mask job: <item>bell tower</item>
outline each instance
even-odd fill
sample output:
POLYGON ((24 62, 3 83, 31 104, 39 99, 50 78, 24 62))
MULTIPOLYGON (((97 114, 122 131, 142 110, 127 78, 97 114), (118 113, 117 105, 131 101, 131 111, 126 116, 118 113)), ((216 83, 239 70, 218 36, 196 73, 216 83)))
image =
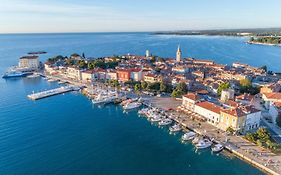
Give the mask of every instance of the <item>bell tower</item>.
POLYGON ((178 45, 178 47, 176 55, 176 61, 179 62, 181 61, 181 57, 182 51, 181 53, 180 45, 178 45))

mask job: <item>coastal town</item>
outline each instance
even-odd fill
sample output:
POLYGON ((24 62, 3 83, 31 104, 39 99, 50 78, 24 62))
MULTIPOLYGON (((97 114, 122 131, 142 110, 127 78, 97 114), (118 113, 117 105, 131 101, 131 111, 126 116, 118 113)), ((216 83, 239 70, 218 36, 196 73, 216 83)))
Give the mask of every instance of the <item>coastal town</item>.
POLYGON ((118 102, 123 101, 124 109, 135 109, 144 104, 148 108, 141 109, 139 113, 148 117, 151 121, 156 122, 163 126, 170 125, 173 120, 176 124, 171 127, 170 131, 191 130, 182 137, 195 139, 195 133, 204 136, 205 142, 196 146, 200 148, 208 147, 209 141, 215 142, 238 156, 270 174, 281 174, 281 138, 281 75, 269 71, 265 65, 259 68, 236 62, 231 65, 225 65, 217 63, 212 60, 205 60, 193 58, 183 58, 180 46, 177 47, 175 58, 163 58, 153 55, 147 50, 143 56, 131 54, 98 58, 88 58, 84 55, 74 54, 68 57, 64 56, 56 56, 48 59, 44 64, 39 62, 39 56, 35 54, 21 57, 18 66, 12 71, 5 74, 3 78, 27 76, 31 77, 44 76, 49 82, 58 81, 62 84, 73 84, 65 87, 27 96, 34 100, 74 90, 74 86, 82 88, 82 92, 90 98, 94 104, 104 104, 112 102, 122 95, 122 99, 118 102))

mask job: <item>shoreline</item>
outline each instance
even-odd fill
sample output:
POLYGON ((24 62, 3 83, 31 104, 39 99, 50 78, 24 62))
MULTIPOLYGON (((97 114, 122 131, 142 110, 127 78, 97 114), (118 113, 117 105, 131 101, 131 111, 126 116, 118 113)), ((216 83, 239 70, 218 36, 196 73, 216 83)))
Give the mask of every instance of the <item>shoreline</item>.
POLYGON ((255 42, 251 41, 247 41, 246 44, 260 45, 269 46, 281 47, 281 44, 277 44, 265 43, 255 42))
MULTIPOLYGON (((258 155, 251 155, 249 150, 247 153, 248 148, 245 150, 241 147, 250 147, 261 149, 261 148, 254 144, 253 144, 238 136, 228 136, 229 140, 225 145, 225 150, 229 152, 243 161, 252 165, 267 174, 277 175, 281 173, 275 169, 270 166, 272 165, 266 165, 266 163, 261 161, 258 155), (242 143, 244 145, 237 145, 242 143)), ((206 122, 199 122, 203 125, 199 127, 195 124, 198 122, 193 120, 189 117, 197 113, 190 113, 188 114, 183 111, 178 110, 179 108, 171 110, 173 111, 167 113, 169 114, 169 118, 184 127, 183 130, 189 130, 193 131, 202 136, 206 135, 209 139, 214 138, 214 143, 223 143, 225 138, 220 131, 219 135, 216 130, 213 126, 206 122)), ((47 75, 46 77, 53 78, 62 81, 68 80, 69 84, 76 85, 82 85, 86 87, 90 86, 84 82, 78 82, 74 80, 64 79, 66 78, 47 75)), ((160 102, 158 101, 152 101, 153 98, 149 100, 148 104, 143 103, 143 105, 148 106, 165 109, 164 104, 154 105, 160 102)), ((277 157, 280 155, 276 155, 267 150, 267 154, 271 154, 271 158, 277 157)), ((80 93, 86 97, 91 98, 89 94, 80 93)))

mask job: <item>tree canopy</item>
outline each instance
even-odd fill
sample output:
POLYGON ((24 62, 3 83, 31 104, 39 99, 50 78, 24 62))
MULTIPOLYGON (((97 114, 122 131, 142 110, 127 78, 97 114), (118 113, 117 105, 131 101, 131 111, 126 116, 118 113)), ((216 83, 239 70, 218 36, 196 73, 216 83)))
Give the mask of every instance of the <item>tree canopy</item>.
POLYGON ((221 92, 226 89, 230 88, 230 83, 228 82, 223 82, 225 83, 221 83, 219 86, 217 91, 218 95, 221 95, 221 92))

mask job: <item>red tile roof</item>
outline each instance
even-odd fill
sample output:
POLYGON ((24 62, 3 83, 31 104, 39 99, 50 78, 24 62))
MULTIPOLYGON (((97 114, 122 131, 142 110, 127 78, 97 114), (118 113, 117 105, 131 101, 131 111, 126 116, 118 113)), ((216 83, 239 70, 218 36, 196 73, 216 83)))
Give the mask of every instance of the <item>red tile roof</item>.
POLYGON ((263 94, 267 97, 265 98, 272 99, 281 99, 281 93, 265 93, 263 94))
POLYGON ((215 113, 220 114, 221 108, 220 106, 214 104, 207 101, 203 101, 205 102, 200 102, 196 104, 196 105, 208 110, 209 110, 215 113))
POLYGON ((195 101, 200 100, 200 98, 197 94, 191 93, 189 93, 183 96, 187 98, 195 101))
POLYGON ((245 100, 250 101, 255 97, 253 95, 247 94, 245 93, 236 97, 237 100, 245 100))

